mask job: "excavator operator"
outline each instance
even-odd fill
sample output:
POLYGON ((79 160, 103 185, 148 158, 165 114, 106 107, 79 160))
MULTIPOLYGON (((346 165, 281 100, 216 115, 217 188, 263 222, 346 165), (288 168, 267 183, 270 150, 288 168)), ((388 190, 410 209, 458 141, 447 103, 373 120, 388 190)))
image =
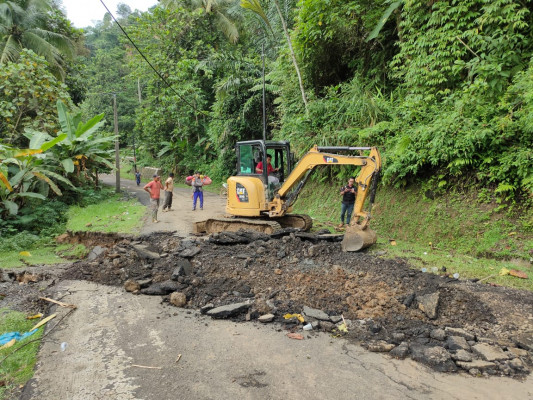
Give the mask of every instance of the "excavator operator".
MULTIPOLYGON (((269 154, 267 154, 267 165, 268 183, 279 184, 279 179, 275 176, 270 174, 279 171, 279 168, 274 168, 271 164, 272 156, 269 154)), ((261 161, 257 164, 256 169, 256 173, 262 174, 263 172, 263 162, 261 161)))

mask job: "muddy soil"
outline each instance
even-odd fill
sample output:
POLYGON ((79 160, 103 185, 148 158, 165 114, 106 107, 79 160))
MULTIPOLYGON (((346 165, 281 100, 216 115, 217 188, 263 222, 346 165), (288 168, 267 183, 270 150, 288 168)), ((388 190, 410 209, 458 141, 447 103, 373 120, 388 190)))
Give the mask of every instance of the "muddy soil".
POLYGON ((518 376, 528 374, 532 365, 533 311, 533 293, 468 281, 457 280, 444 275, 425 273, 412 269, 408 263, 400 259, 385 259, 365 253, 343 253, 338 242, 321 241, 313 234, 288 233, 271 236, 246 232, 216 235, 210 238, 183 238, 170 233, 155 233, 134 239, 125 238, 93 261, 77 262, 62 275, 62 279, 81 279, 109 285, 126 285, 130 291, 143 295, 161 295, 166 303, 173 292, 182 293, 187 300, 183 307, 206 310, 223 305, 249 303, 244 312, 228 315, 237 321, 252 320, 269 313, 287 330, 300 333, 304 324, 311 323, 314 330, 329 331, 336 335, 343 335, 373 351, 391 352, 397 358, 411 357, 441 371, 456 372, 459 366, 473 374, 518 376), (284 319, 286 313, 302 313, 306 306, 326 313, 326 319, 308 311, 303 324, 296 319, 284 319), (497 353, 495 357, 475 350, 484 346, 497 353), (341 314, 346 322, 348 333, 342 331, 341 314), (428 297, 436 299, 433 303, 426 301, 428 297), (438 347, 439 356, 431 354, 438 347), (482 363, 469 363, 469 358, 482 363))

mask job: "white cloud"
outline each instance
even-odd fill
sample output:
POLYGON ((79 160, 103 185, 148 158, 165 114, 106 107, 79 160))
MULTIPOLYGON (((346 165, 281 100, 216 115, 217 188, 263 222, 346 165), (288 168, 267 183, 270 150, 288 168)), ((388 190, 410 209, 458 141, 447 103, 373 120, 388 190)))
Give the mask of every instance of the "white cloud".
MULTIPOLYGON (((67 14, 67 18, 71 21, 76 28, 81 28, 94 25, 97 21, 101 21, 107 11, 99 0, 62 0, 62 2, 67 14)), ((132 11, 136 9, 141 11, 145 11, 152 6, 157 4, 158 0, 104 0, 104 2, 111 12, 117 17, 116 12, 118 3, 123 3, 128 5, 132 11)))

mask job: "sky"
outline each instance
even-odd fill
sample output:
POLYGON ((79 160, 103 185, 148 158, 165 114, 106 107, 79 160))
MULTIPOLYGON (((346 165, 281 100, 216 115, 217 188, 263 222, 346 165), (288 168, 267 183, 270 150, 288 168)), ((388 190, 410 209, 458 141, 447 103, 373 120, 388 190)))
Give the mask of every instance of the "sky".
MULTIPOLYGON (((62 0, 63 6, 66 11, 68 19, 72 22, 75 27, 80 28, 90 26, 94 26, 95 22, 102 20, 106 12, 106 10, 100 1, 101 0, 62 0)), ((158 0, 103 0, 111 12, 116 16, 116 11, 118 3, 123 3, 128 5, 132 11, 136 9, 141 11, 145 11, 152 6, 157 4, 158 0)))

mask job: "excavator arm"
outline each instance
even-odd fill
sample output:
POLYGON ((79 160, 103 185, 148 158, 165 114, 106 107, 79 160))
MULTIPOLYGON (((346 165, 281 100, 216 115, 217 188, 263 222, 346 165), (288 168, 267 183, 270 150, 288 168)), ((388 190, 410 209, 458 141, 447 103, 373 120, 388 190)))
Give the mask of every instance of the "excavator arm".
POLYGON ((357 189, 357 194, 354 209, 354 219, 359 221, 359 216, 363 218, 361 228, 364 229, 370 217, 370 211, 366 212, 363 211, 364 202, 371 191, 372 182, 376 180, 381 169, 381 157, 376 147, 319 147, 315 145, 308 153, 306 153, 287 178, 276 194, 273 200, 269 204, 269 216, 274 217, 285 215, 289 210, 297 196, 305 184, 305 179, 310 171, 320 165, 326 165, 333 166, 346 165, 361 166, 361 170, 356 178, 357 189), (371 151, 368 156, 351 156, 332 153, 328 151, 367 151, 371 151))

